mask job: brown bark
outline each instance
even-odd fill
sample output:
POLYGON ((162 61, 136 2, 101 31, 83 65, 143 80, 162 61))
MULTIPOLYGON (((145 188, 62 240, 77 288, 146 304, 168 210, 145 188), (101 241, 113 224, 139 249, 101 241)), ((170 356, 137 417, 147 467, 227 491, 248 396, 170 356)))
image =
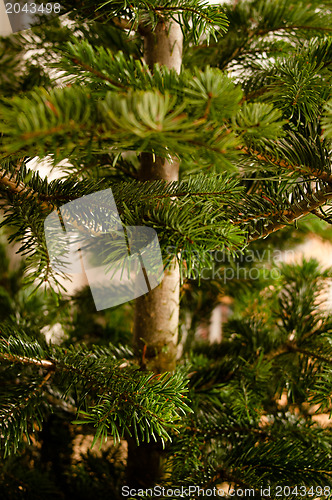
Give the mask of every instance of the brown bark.
POLYGON ((181 69, 182 59, 182 45, 183 37, 180 25, 175 22, 164 22, 161 20, 158 24, 153 32, 148 28, 141 26, 141 32, 144 37, 144 59, 152 70, 155 63, 159 63, 175 70, 179 73, 181 69))
MULTIPOLYGON (((179 293, 180 277, 178 264, 174 258, 169 268, 165 272, 162 283, 147 294, 136 299, 134 334, 134 341, 137 353, 140 357, 142 368, 152 370, 157 373, 175 370, 178 335, 179 309, 179 293)), ((154 32, 141 26, 141 31, 144 38, 145 59, 152 70, 155 63, 180 71, 182 59, 182 33, 179 25, 174 22, 166 23, 160 21, 154 32)), ((133 439, 128 439, 127 482, 133 487, 146 487, 153 486, 162 476, 163 465, 162 452, 160 443, 141 444, 138 448, 133 439)), ((163 179, 169 182, 178 180, 179 174, 179 162, 175 160, 173 162, 144 152, 141 157, 140 180, 147 180, 163 179)))
POLYGON ((179 307, 179 269, 177 263, 172 262, 172 268, 166 271, 164 278, 161 284, 147 294, 136 299, 135 322, 134 334, 136 346, 140 354, 142 362, 142 367, 157 373, 175 370, 178 333, 179 307))
MULTIPOLYGON (((172 265, 165 273, 162 283, 147 294, 136 299, 136 309, 134 333, 134 341, 142 361, 143 366, 158 373, 175 370, 176 350, 178 335, 179 297, 179 268, 174 259, 172 265)), ((142 28, 144 36, 145 58, 151 69, 157 62, 179 72, 181 68, 182 56, 182 34, 180 26, 176 22, 166 23, 161 21, 156 27, 155 32, 142 28)), ((172 161, 159 157, 155 157, 149 153, 142 153, 141 158, 140 180, 147 180, 163 179, 169 182, 178 180, 179 172, 179 161, 172 161)))

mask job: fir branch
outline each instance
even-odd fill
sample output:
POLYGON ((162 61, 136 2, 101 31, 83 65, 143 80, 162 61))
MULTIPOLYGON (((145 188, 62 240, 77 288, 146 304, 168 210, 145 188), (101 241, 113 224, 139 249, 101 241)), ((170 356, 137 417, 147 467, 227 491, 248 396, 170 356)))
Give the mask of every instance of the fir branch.
MULTIPOLYGON (((47 136, 51 136, 58 133, 64 133, 67 131, 71 131, 74 125, 78 125, 72 120, 68 123, 64 123, 54 127, 28 132, 26 132, 21 135, 21 139, 28 142, 32 139, 45 137, 47 136)), ((86 128, 84 124, 82 124, 76 127, 80 130, 84 130, 86 128)))
POLYGON ((272 360, 280 356, 291 352, 295 352, 303 354, 310 358, 314 358, 327 364, 332 365, 332 359, 300 347, 294 343, 287 341, 283 345, 278 347, 275 351, 270 352, 266 357, 268 361, 272 360))
POLYGON ((52 372, 48 372, 42 379, 34 389, 34 390, 29 393, 24 399, 23 402, 23 406, 21 401, 19 405, 9 412, 5 412, 6 419, 9 420, 14 417, 14 416, 17 411, 21 411, 24 407, 24 404, 28 404, 29 400, 36 395, 36 393, 40 391, 50 378, 52 374, 52 372))
POLYGON ((185 12, 189 12, 199 17, 201 17, 207 22, 211 24, 215 24, 216 20, 206 15, 202 10, 200 12, 199 10, 192 7, 180 6, 173 6, 169 7, 165 6, 159 6, 155 7, 151 5, 150 7, 152 11, 157 12, 155 13, 162 12, 172 12, 176 11, 185 12))
MULTIPOLYGON (((266 212, 263 212, 237 220, 238 221, 233 221, 232 224, 237 225, 241 225, 245 223, 253 221, 257 221, 259 219, 267 219, 275 217, 279 217, 281 218, 286 216, 290 214, 290 211, 287 209, 283 210, 279 210, 266 212)), ((242 212, 238 215, 243 215, 242 212)))
MULTIPOLYGON (((188 197, 188 191, 186 192, 178 192, 161 194, 153 195, 153 193, 150 195, 146 197, 142 197, 141 199, 142 201, 146 199, 150 201, 154 199, 165 199, 169 198, 174 199, 184 197, 188 197)), ((224 190, 226 191, 214 191, 208 192, 210 191, 204 192, 205 191, 199 192, 194 192, 189 195, 192 197, 197 197, 218 196, 229 195, 231 191, 227 190, 224 190)))
POLYGON ((48 372, 42 379, 34 379, 26 386, 15 388, 14 392, 10 398, 5 401, 0 410, 1 428, 2 430, 0 444, 4 451, 4 456, 9 455, 12 451, 16 453, 23 440, 31 444, 31 433, 37 429, 35 427, 37 423, 40 431, 45 416, 46 410, 48 406, 46 402, 42 400, 44 386, 50 379, 52 372, 48 372))
POLYGON ((127 87, 119 82, 117 82, 106 75, 100 71, 97 70, 91 66, 85 63, 81 60, 76 57, 75 58, 71 58, 71 61, 75 64, 79 66, 83 69, 103 80, 107 81, 113 85, 114 86, 119 88, 120 89, 126 89, 127 87))
MULTIPOLYGON (((87 367, 86 363, 84 366, 79 361, 81 352, 78 350, 71 353, 68 358, 60 359, 68 351, 65 349, 58 348, 56 355, 57 354, 58 359, 54 359, 51 361, 46 359, 21 355, 11 352, 0 352, 0 358, 4 359, 10 362, 15 363, 32 365, 36 367, 41 367, 51 371, 66 372, 78 375, 82 377, 82 380, 86 375, 87 367)), ((10 351, 16 345, 17 347, 17 341, 12 338, 7 339, 0 339, 0 346, 2 342, 7 347, 7 351, 10 351)), ((100 377, 96 376, 94 382, 91 386, 99 390, 102 386, 100 377)), ((21 342, 18 344, 21 350, 29 350, 30 347, 29 342, 21 342)), ((130 377, 123 373, 117 372, 117 376, 126 380, 130 377)), ((127 363, 117 364, 117 368, 126 367, 127 363)), ((85 360, 91 356, 91 352, 89 352, 88 356, 85 356, 85 360)), ((107 389, 108 385, 105 381, 104 388, 107 389)), ((93 380, 93 375, 89 374, 89 378, 93 380)), ((41 348, 39 344, 37 348, 41 348)))
POLYGON ((328 364, 332 365, 332 359, 321 355, 314 352, 310 351, 307 350, 292 344, 291 343, 288 347, 289 350, 303 354, 311 358, 314 358, 327 364, 328 364))
MULTIPOLYGON (((49 370, 55 370, 56 366, 54 363, 48 360, 44 359, 40 359, 32 358, 10 354, 0 352, 0 358, 1 358, 10 362, 15 363, 26 364, 30 364, 39 367, 45 368, 49 370)), ((5 342, 3 339, 0 342, 5 342)))
POLYGON ((286 160, 279 159, 272 156, 267 153, 263 154, 258 151, 249 149, 251 148, 241 146, 237 148, 238 151, 247 155, 253 155, 255 159, 261 161, 272 164, 278 167, 296 172, 300 174, 308 176, 308 175, 313 176, 326 182, 332 185, 332 175, 327 172, 316 169, 306 165, 304 169, 302 165, 291 164, 286 160))
POLYGON ((0 169, 0 183, 7 187, 13 193, 17 195, 23 195, 26 197, 32 197, 36 199, 39 203, 41 208, 48 211, 53 209, 55 207, 51 204, 41 200, 42 195, 38 193, 33 193, 32 189, 28 187, 21 181, 17 177, 14 173, 10 174, 4 169, 0 169))
POLYGON ((327 216, 325 216, 316 209, 315 209, 311 211, 311 213, 320 219, 326 222, 331 223, 330 219, 331 218, 326 215, 327 216))
POLYGON ((325 204, 328 200, 332 198, 332 186, 328 186, 318 191, 317 191, 308 196, 306 200, 303 200, 287 210, 287 215, 285 212, 283 216, 288 222, 279 221, 279 217, 277 221, 270 221, 260 233, 256 228, 255 234, 248 234, 248 243, 263 238, 276 231, 290 224, 300 218, 311 213, 315 209, 325 204))

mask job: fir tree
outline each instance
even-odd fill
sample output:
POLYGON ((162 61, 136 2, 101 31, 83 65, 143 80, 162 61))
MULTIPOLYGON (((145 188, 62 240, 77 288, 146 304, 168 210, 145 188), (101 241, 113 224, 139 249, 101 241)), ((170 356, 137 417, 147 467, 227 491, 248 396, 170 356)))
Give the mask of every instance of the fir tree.
POLYGON ((248 249, 280 246, 282 237, 292 239, 302 216, 330 223, 331 173, 331 15, 328 4, 258 0, 211 6, 202 0, 176 1, 88 2, 62 2, 62 17, 1 41, 1 167, 0 190, 4 227, 25 258, 23 282, 21 272, 11 275, 4 261, 0 355, 2 363, 2 484, 8 498, 68 497, 76 493, 85 499, 111 492, 121 498, 120 482, 143 487, 159 484, 171 487, 197 485, 206 490, 226 482, 236 488, 253 489, 256 497, 262 496, 261 487, 271 487, 269 498, 296 498, 301 494, 329 499, 331 486, 331 435, 313 420, 312 405, 331 412, 331 316, 317 307, 332 271, 322 271, 313 260, 298 266, 281 266, 277 280, 271 271, 256 280, 227 282, 225 273, 248 249), (111 187, 124 226, 149 226, 157 231, 165 264, 165 275, 161 285, 132 303, 96 314, 88 288, 70 297, 62 293, 60 277, 51 266, 44 233, 44 219, 67 202, 111 187), (129 447, 126 476, 110 455, 97 462, 87 455, 80 469, 70 463, 72 433, 93 428, 94 444, 111 436, 116 444, 125 437, 129 447), (196 323, 209 315, 221 294, 235 297, 234 311, 220 344, 212 346, 194 340, 196 323), (43 179, 29 167, 29 158, 49 158, 54 166, 68 158, 70 165, 60 167, 64 176, 54 181, 43 179), (181 359, 177 359, 179 326, 187 316, 190 324, 181 359), (46 342, 45 333, 58 324, 67 336, 59 345, 46 342), (218 279, 196 279, 199 274, 218 267, 218 279), (292 487, 278 495, 277 485, 292 487), (53 439, 60 428, 64 439, 53 439), (50 469, 43 459, 51 454, 50 469), (22 55, 31 48, 29 59, 22 55))

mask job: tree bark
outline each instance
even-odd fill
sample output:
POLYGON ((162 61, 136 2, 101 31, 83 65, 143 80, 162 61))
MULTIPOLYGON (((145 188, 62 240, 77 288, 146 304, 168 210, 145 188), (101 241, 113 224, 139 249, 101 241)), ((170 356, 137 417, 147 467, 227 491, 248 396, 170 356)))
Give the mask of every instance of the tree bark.
POLYGON ((172 22, 164 22, 161 20, 158 24, 153 32, 149 28, 141 27, 141 31, 144 38, 144 59, 153 71, 154 64, 158 63, 173 69, 179 73, 181 72, 182 58, 183 37, 180 25, 174 21, 172 22))
MULTIPOLYGON (((163 280, 160 285, 147 294, 136 299, 134 334, 134 342, 137 354, 140 358, 142 368, 154 371, 156 373, 175 370, 179 320, 179 307, 180 275, 178 265, 174 257, 170 267, 165 272, 163 280)), ((155 63, 166 66, 180 72, 182 60, 182 34, 180 26, 176 22, 166 23, 160 21, 153 33, 150 29, 141 28, 141 32, 144 38, 145 59, 152 71, 155 63)), ((135 441, 128 439, 128 451, 127 474, 128 484, 133 487, 149 487, 154 485, 162 475, 162 453, 160 443, 144 443, 137 447, 135 441)), ((149 180, 163 179, 169 182, 179 180, 179 161, 169 161, 164 158, 156 157, 149 153, 143 153, 141 157, 140 180, 149 180)))
MULTIPOLYGON (((157 373, 174 370, 176 362, 176 349, 178 337, 179 305, 179 285, 180 279, 178 266, 174 258, 171 267, 166 270, 162 283, 147 294, 138 298, 136 304, 134 335, 134 341, 138 352, 142 357, 142 366, 157 373)), ((180 25, 174 22, 167 23, 160 21, 153 32, 149 29, 142 28, 144 39, 144 57, 152 71, 155 63, 159 63, 180 72, 182 60, 182 34, 180 25)), ((140 180, 152 180, 163 179, 169 182, 179 180, 179 162, 175 160, 170 161, 160 157, 155 157, 149 153, 143 153, 141 157, 140 180)))
MULTIPOLYGON (((140 297, 136 301, 134 340, 138 352, 143 357, 142 362, 143 366, 158 373, 175 370, 176 361, 176 349, 178 337, 179 305, 179 286, 180 278, 178 266, 175 259, 169 269, 165 271, 164 279, 160 285, 145 295, 140 297)), ((182 61, 182 42, 183 38, 180 25, 175 22, 167 23, 160 21, 153 32, 149 29, 142 28, 144 40, 144 58, 152 71, 155 63, 159 63, 180 72, 182 61)), ((149 153, 143 153, 141 157, 140 180, 152 180, 163 179, 169 182, 179 180, 179 164, 177 160, 169 161, 164 158, 156 157, 149 153)))

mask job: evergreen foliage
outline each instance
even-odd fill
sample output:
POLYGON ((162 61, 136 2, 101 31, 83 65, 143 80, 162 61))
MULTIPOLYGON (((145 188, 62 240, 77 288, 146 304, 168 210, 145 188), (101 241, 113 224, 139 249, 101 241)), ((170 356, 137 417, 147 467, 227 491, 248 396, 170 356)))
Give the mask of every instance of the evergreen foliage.
MULTIPOLYGON (((11 268, 4 243, 0 246, 0 346, 1 492, 3 499, 48 498, 121 498, 121 486, 126 484, 121 443, 133 437, 138 444, 153 442, 162 443, 166 473, 161 485, 173 488, 195 484, 206 490, 226 483, 235 488, 252 488, 261 499, 261 487, 272 487, 268 497, 294 499, 304 492, 310 497, 332 498, 331 432, 316 421, 314 412, 332 414, 332 317, 324 305, 324 295, 332 273, 311 260, 295 265, 259 266, 257 279, 226 278, 248 249, 273 251, 296 242, 295 237, 314 232, 330 237, 332 185, 331 144, 332 135, 331 66, 332 60, 331 9, 327 2, 248 0, 213 6, 202 0, 66 1, 62 2, 62 16, 0 41, 0 197, 3 234, 24 258, 19 268, 11 268), (111 187, 123 226, 149 226, 157 230, 165 266, 176 256, 181 268, 181 358, 175 373, 156 374, 142 370, 144 352, 138 360, 132 346, 133 303, 96 313, 89 288, 66 295, 62 274, 52 270, 45 240, 44 218, 71 200, 111 187), (143 34, 170 20, 180 24, 184 37, 183 67, 181 73, 156 64, 152 71, 143 60, 143 34), (168 183, 162 180, 138 182, 139 157, 143 153, 180 161, 180 180, 168 183), (224 327, 222 343, 212 345, 197 338, 196 331, 224 296, 231 297, 233 313, 224 327), (102 451, 83 454, 76 463, 72 458, 75 438, 86 433, 102 451), (52 182, 31 168, 31 158, 47 159, 62 175, 52 182), (51 343, 48 336, 58 327, 63 335, 51 343), (277 496, 277 485, 292 487, 277 496), (115 447, 104 447, 108 437, 115 447)), ((100 265, 113 258, 110 248, 100 265)))

